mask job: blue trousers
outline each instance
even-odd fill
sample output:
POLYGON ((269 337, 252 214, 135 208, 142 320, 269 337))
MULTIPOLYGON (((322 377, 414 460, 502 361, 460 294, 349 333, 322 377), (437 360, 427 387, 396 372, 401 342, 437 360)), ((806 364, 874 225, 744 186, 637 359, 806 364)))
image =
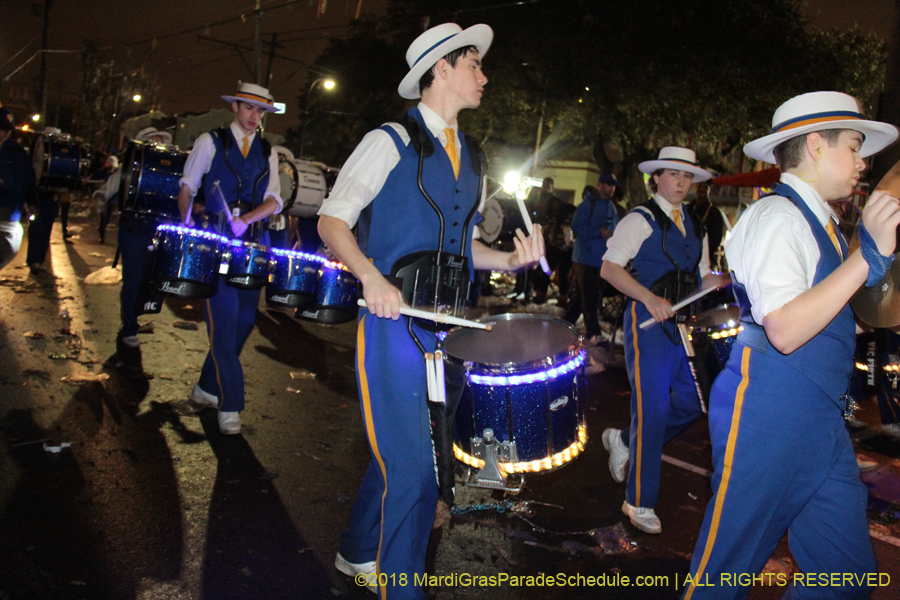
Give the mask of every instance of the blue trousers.
POLYGON ((244 410, 244 376, 239 358, 243 347, 255 324, 261 290, 244 290, 227 285, 220 281, 216 294, 204 301, 206 322, 210 347, 201 372, 199 385, 205 392, 219 397, 219 411, 235 412, 244 410))
MULTIPOLYGON (((363 308, 360 313, 357 337, 357 372, 363 418, 371 453, 371 459, 352 511, 349 528, 342 536, 340 550, 342 556, 352 563, 376 561, 382 599, 421 599, 425 597, 421 587, 414 585, 416 573, 421 577, 425 571, 425 557, 434 517, 438 496, 428 410, 424 358, 408 334, 406 316, 397 321, 376 318, 363 308)), ((414 328, 427 351, 435 349, 435 334, 414 328)))
MULTIPOLYGON (((723 574, 738 573, 754 575, 761 571, 785 532, 789 532, 790 548, 800 570, 806 574, 863 574, 877 571, 866 519, 867 490, 860 480, 855 454, 838 406, 813 383, 780 360, 736 343, 727 365, 712 387, 709 415, 714 470, 712 494, 692 558, 691 577, 709 586, 687 585, 684 599, 717 599, 746 598, 751 588, 723 584, 723 574)), ((784 597, 806 599, 867 598, 871 589, 857 585, 839 586, 788 586, 784 597)))
POLYGON ((119 337, 128 337, 136 335, 138 330, 138 325, 135 307, 148 250, 155 232, 133 229, 120 224, 118 235, 118 243, 122 273, 122 285, 120 293, 120 307, 121 323, 119 337))
POLYGON ((624 325, 627 372, 632 389, 631 408, 631 424, 627 434, 623 431, 622 439, 629 449, 630 462, 626 496, 628 503, 638 507, 655 508, 658 496, 663 446, 702 415, 697 389, 690 372, 686 352, 681 344, 674 344, 667 336, 661 324, 656 324, 647 329, 641 329, 638 324, 650 316, 644 309, 638 310, 636 302, 630 301, 625 316, 624 325))
POLYGON ((54 192, 38 191, 37 200, 38 214, 28 227, 28 247, 26 255, 26 265, 36 264, 40 265, 44 263, 49 246, 53 224, 56 218, 59 208, 54 192))

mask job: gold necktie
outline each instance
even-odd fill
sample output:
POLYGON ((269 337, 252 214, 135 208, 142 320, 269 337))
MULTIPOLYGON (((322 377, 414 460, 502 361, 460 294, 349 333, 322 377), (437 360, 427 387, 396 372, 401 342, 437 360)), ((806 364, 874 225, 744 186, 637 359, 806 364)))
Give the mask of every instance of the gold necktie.
POLYGON ((672 214, 672 218, 675 224, 681 232, 685 236, 685 230, 683 226, 679 209, 674 209, 672 214))
POLYGON ((825 226, 826 230, 842 261, 843 259, 840 242, 839 242, 836 231, 834 227, 833 221, 829 218, 825 226))
POLYGON ((447 142, 444 148, 445 148, 453 168, 455 177, 458 179, 459 171, 459 158, 456 146, 456 132, 451 128, 444 128, 444 132, 447 138, 447 142))
POLYGON ((246 158, 249 152, 250 147, 249 140, 249 136, 244 136, 243 141, 241 152, 244 158, 246 158))

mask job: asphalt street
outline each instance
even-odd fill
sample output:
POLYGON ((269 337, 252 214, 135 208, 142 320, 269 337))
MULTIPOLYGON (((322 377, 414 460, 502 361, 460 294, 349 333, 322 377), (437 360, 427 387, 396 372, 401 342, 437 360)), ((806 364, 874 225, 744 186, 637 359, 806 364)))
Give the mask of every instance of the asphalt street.
MULTIPOLYGON (((332 327, 295 319, 290 313, 260 305, 257 326, 241 355, 246 377, 247 404, 242 435, 221 436, 212 409, 197 413, 187 402, 208 348, 201 301, 167 301, 161 313, 140 318, 147 332, 140 334, 146 379, 133 382, 105 363, 114 354, 118 317, 118 286, 85 284, 85 277, 112 263, 115 242, 99 245, 93 218, 73 208, 76 237, 64 242, 56 225, 45 272, 33 276, 24 265, 25 245, 15 261, 0 272, 0 574, 0 599, 363 599, 375 597, 335 570, 334 556, 369 456, 361 421, 354 368, 355 322, 332 327)), ((515 495, 463 486, 464 470, 459 467, 457 513, 432 535, 427 592, 434 599, 679 599, 705 506, 709 499, 710 443, 703 419, 666 447, 658 510, 664 529, 657 537, 639 532, 620 514, 625 485, 612 482, 600 436, 605 427, 626 427, 630 394, 619 348, 600 354, 607 370, 588 376, 588 443, 584 454, 556 472, 528 477, 525 490, 515 495), (604 587, 586 585, 578 576, 599 578, 604 587)), ((861 416, 869 425, 852 433, 859 449, 880 465, 861 477, 870 489, 870 523, 880 572, 890 574, 891 585, 875 589, 872 599, 900 598, 900 445, 879 434, 877 406, 865 401, 861 416)), ((768 573, 792 573, 797 570, 784 541, 766 567, 768 573)), ((755 585, 749 598, 772 600, 785 592, 779 585, 755 585)), ((116 240, 114 225, 106 240, 116 240)))

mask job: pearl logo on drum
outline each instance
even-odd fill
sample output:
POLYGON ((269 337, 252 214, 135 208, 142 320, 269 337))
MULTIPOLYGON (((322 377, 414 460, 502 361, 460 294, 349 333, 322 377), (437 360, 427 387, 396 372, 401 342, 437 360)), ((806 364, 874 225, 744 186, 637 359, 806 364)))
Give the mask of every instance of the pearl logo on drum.
POLYGON ((550 411, 555 411, 559 410, 567 405, 569 401, 569 396, 563 396, 558 398, 551 403, 549 407, 550 411))
POLYGON ((177 286, 172 286, 169 281, 164 281, 161 286, 160 289, 161 292, 168 293, 179 296, 185 293, 186 284, 181 283, 177 286))

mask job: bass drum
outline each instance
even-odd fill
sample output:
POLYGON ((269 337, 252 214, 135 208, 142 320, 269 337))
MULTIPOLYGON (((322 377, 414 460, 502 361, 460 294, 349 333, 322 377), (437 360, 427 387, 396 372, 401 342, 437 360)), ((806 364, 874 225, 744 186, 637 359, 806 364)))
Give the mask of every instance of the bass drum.
POLYGON ((305 161, 295 159, 280 161, 278 171, 282 197, 284 201, 282 213, 295 216, 307 218, 315 217, 327 193, 327 184, 326 179, 321 169, 305 161))
POLYGON ((154 217, 159 220, 180 221, 180 213, 177 200, 180 189, 178 182, 182 174, 188 153, 175 148, 137 141, 132 141, 124 156, 119 194, 122 201, 122 209, 136 214, 154 217))
POLYGON ((73 190, 79 186, 83 173, 87 165, 88 153, 81 143, 64 136, 42 134, 36 138, 32 148, 32 161, 39 188, 49 190, 73 190))
POLYGON ((515 199, 503 199, 495 197, 485 201, 482 211, 484 219, 478 226, 481 235, 480 239, 487 244, 491 244, 495 242, 509 242, 514 239, 516 227, 527 233, 524 221, 515 199))

